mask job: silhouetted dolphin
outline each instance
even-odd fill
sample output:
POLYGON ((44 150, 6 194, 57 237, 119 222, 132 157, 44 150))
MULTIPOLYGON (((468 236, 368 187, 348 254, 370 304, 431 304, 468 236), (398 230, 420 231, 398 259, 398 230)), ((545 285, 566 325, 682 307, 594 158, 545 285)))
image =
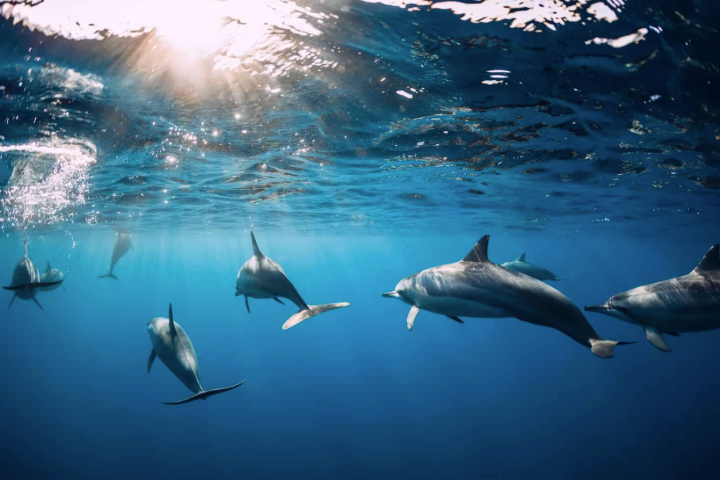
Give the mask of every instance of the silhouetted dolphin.
POLYGON ((191 402, 195 400, 202 399, 237 388, 245 382, 245 380, 232 386, 210 390, 204 390, 200 383, 198 362, 196 353, 191 341, 184 330, 179 324, 174 322, 171 303, 169 309, 169 318, 157 317, 147 323, 147 327, 153 347, 151 351, 147 366, 147 371, 149 375, 154 360, 157 356, 181 382, 195 394, 183 400, 172 402, 162 402, 167 405, 173 405, 191 402))
POLYGON ((412 306, 407 319, 408 329, 412 330, 417 313, 422 309, 440 314, 462 323, 461 317, 491 318, 514 317, 527 322, 557 329, 579 343, 590 348, 595 355, 602 358, 612 358, 614 346, 627 343, 601 339, 578 308, 563 294, 546 284, 527 275, 501 267, 489 261, 487 254, 489 236, 484 236, 467 256, 458 262, 428 269, 401 280, 394 291, 382 295, 386 297, 397 298, 412 306))
POLYGON ((111 278, 117 280, 119 279, 113 274, 114 267, 121 257, 122 258, 131 248, 134 252, 134 248, 132 245, 132 235, 129 233, 121 232, 117 232, 117 237, 118 237, 113 249, 111 263, 110 271, 108 274, 97 277, 100 278, 111 278))
POLYGON ((47 262, 47 266, 46 270, 40 277, 40 283, 48 283, 53 285, 40 287, 36 288, 36 291, 51 291, 56 289, 61 286, 64 279, 64 274, 60 270, 51 268, 50 262, 47 262))
POLYGON ((8 309, 12 304, 16 297, 26 300, 33 300, 42 310, 43 308, 35 297, 36 292, 41 288, 50 288, 58 285, 62 283, 62 279, 51 281, 42 281, 39 272, 28 256, 28 252, 27 239, 24 239, 24 256, 16 266, 14 270, 11 285, 2 288, 13 291, 14 295, 9 304, 8 309))
POLYGON ((664 342, 663 333, 679 337, 679 332, 695 332, 720 328, 720 267, 719 244, 710 248, 696 268, 687 275, 643 286, 612 296, 605 304, 597 306, 586 306, 585 310, 606 314, 643 327, 648 341, 662 351, 671 352, 670 347, 664 342))
POLYGON ((254 254, 241 268, 238 273, 236 283, 236 296, 245 295, 246 309, 250 312, 248 297, 262 299, 273 299, 282 304, 279 298, 285 298, 294 302, 301 310, 289 318, 283 325, 283 330, 287 330, 306 319, 327 311, 348 306, 347 302, 318 305, 309 305, 304 301, 288 278, 280 265, 260 252, 253 233, 251 233, 254 254))
POLYGON ((526 254, 524 253, 514 261, 502 263, 501 266, 505 268, 523 273, 539 280, 561 280, 555 274, 544 268, 526 261, 526 254))

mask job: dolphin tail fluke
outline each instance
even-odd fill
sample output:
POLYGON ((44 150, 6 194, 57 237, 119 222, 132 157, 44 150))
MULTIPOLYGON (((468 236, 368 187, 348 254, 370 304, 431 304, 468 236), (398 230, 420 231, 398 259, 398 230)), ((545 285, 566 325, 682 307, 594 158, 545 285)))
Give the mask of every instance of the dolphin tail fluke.
POLYGON ((111 278, 115 280, 119 280, 117 279, 119 278, 112 273, 107 273, 109 274, 99 276, 98 278, 111 278))
POLYGON ((211 396, 232 390, 244 384, 246 380, 244 380, 237 384, 227 387, 214 389, 200 392, 185 399, 179 401, 171 402, 163 402, 163 404, 168 405, 177 405, 191 402, 197 400, 203 399, 204 400, 211 396))
POLYGON ((590 340, 591 345, 591 349, 592 353, 601 358, 613 358, 613 348, 618 345, 627 345, 637 343, 635 342, 623 342, 607 340, 595 339, 590 340))
POLYGON ((283 325, 282 329, 286 330, 294 326, 307 319, 325 312, 332 310, 349 306, 351 304, 347 302, 341 302, 339 303, 335 303, 319 305, 308 305, 306 309, 301 310, 289 318, 283 325))

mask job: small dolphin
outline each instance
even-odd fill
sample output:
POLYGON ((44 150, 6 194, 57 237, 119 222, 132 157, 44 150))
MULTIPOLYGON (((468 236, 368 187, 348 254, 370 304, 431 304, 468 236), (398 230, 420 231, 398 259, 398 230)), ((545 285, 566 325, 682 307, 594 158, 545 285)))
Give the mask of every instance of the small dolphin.
POLYGON ((113 274, 113 270, 116 264, 130 249, 134 250, 132 243, 132 234, 123 232, 117 232, 117 237, 118 237, 113 249, 111 263, 110 271, 108 274, 99 276, 98 278, 110 278, 118 280, 118 277, 113 274))
POLYGON ((542 281, 551 280, 562 280, 549 270, 548 270, 540 266, 527 262, 525 253, 521 254, 515 261, 502 263, 500 266, 512 270, 523 273, 537 279, 542 281))
POLYGON ((281 266, 271 259, 262 254, 257 244, 253 233, 251 233, 254 255, 242 266, 237 275, 235 296, 245 295, 246 309, 250 312, 248 297, 263 299, 271 298, 280 303, 285 304, 278 298, 285 298, 291 301, 299 307, 300 311, 293 315, 284 323, 282 329, 286 330, 311 317, 330 310, 350 306, 347 302, 318 305, 308 305, 301 297, 286 275, 281 266))
POLYGON ((8 308, 12 305, 16 297, 26 300, 32 299, 42 310, 43 308, 35 297, 35 295, 40 288, 54 288, 62 282, 63 279, 47 281, 42 280, 38 270, 28 256, 28 250, 27 239, 24 239, 24 256, 16 266, 14 270, 11 285, 2 288, 14 291, 14 295, 9 304, 8 308))
POLYGON ((48 283, 53 285, 41 287, 36 288, 36 291, 51 291, 56 289, 61 286, 61 284, 64 280, 64 274, 60 270, 51 268, 50 262, 47 262, 47 266, 46 270, 40 277, 40 283, 48 283))
POLYGON ((172 402, 162 402, 167 405, 174 405, 186 403, 196 400, 202 399, 237 388, 246 380, 228 387, 209 390, 204 390, 200 384, 198 360, 193 344, 184 330, 179 324, 174 322, 171 303, 169 310, 169 318, 157 317, 147 323, 147 327, 153 347, 150 354, 147 366, 147 371, 149 375, 154 360, 157 356, 181 382, 195 394, 183 400, 172 402))
POLYGON ((613 357, 613 347, 628 343, 601 339, 578 308, 563 294, 546 284, 525 274, 506 269, 491 262, 487 255, 489 236, 485 235, 468 255, 458 262, 428 269, 401 280, 394 291, 383 294, 384 297, 397 298, 411 305, 407 320, 408 329, 412 330, 417 315, 421 309, 444 315, 455 321, 464 323, 459 317, 492 318, 514 317, 529 323, 553 328, 558 330, 584 346, 591 348, 592 353, 601 358, 613 357))
POLYGON ((679 332, 696 332, 720 328, 720 246, 716 244, 710 248, 696 268, 687 275, 643 286, 612 296, 605 304, 596 306, 586 306, 584 310, 602 313, 643 327, 648 341, 660 350, 667 352, 673 351, 664 341, 663 333, 679 337, 679 332))

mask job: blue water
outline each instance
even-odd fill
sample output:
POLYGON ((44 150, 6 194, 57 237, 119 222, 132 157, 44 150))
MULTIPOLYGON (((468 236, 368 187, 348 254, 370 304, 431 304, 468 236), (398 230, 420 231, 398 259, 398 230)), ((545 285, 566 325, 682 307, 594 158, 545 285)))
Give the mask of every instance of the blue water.
POLYGON ((30 7, 0 5, 0 271, 8 285, 27 237, 30 257, 42 274, 48 261, 66 275, 62 288, 37 294, 44 309, 18 298, 9 309, 0 306, 0 362, 4 367, 0 409, 0 479, 280 479, 497 479, 718 478, 720 381, 716 373, 718 330, 666 338, 674 352, 662 353, 647 342, 642 328, 590 312, 586 317, 603 338, 638 343, 617 347, 612 360, 602 360, 558 331, 510 319, 465 319, 465 325, 422 311, 411 333, 406 328, 407 304, 380 296, 408 274, 463 258, 482 235, 491 234, 489 259, 500 264, 522 254, 564 279, 551 284, 579 306, 598 304, 619 291, 689 273, 720 236, 718 7, 714 2, 612 1, 578 5, 570 1, 429 2, 260 0, 253 2, 104 2, 53 0, 30 7), (285 332, 280 328, 296 307, 250 298, 251 314, 234 294, 237 271, 252 254, 251 229, 265 254, 280 263, 307 303, 351 302, 351 306, 314 317, 285 332), (191 394, 159 360, 145 372, 151 346, 145 323, 166 313, 172 301, 174 317, 193 340, 205 389, 248 381, 235 391, 173 408, 162 404, 191 394), (96 278, 108 272, 116 230, 132 232, 134 248, 114 267, 118 280, 96 278))

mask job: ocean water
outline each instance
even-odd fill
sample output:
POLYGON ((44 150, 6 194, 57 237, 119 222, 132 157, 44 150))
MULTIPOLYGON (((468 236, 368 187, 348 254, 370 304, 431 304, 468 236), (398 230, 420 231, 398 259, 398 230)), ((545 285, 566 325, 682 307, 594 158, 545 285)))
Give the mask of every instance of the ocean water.
MULTIPOLYGON (((61 288, 36 294, 42 308, 22 298, 0 309, 0 364, 4 365, 0 413, 0 478, 5 479, 276 479, 494 479, 719 478, 720 382, 717 373, 719 330, 665 338, 673 353, 653 348, 640 327, 586 311, 586 317, 603 338, 638 343, 615 347, 615 358, 602 360, 558 331, 512 319, 464 319, 464 325, 423 310, 410 333, 405 325, 409 305, 380 296, 411 273, 464 258, 481 236, 490 234, 489 259, 500 264, 521 255, 563 278, 551 284, 582 309, 630 288, 686 274, 720 238, 719 8, 714 2, 510 0, 411 2, 391 0, 128 2, 51 0, 0 3, 0 273, 6 286, 28 240, 28 255, 43 274, 47 261, 66 275, 61 288), (307 303, 351 302, 351 306, 314 317, 286 331, 280 327, 298 308, 250 298, 251 314, 235 291, 236 274, 252 253, 251 230, 264 254, 278 261, 307 303), (209 390, 247 380, 239 389, 180 406, 162 405, 192 394, 158 359, 146 373, 151 346, 146 323, 167 313, 169 304, 198 352, 202 385, 209 390), (117 231, 132 232, 133 247, 114 267, 117 280, 97 277, 107 274, 117 231)), ((0 300, 10 303, 12 292, 2 290, 0 300)))

